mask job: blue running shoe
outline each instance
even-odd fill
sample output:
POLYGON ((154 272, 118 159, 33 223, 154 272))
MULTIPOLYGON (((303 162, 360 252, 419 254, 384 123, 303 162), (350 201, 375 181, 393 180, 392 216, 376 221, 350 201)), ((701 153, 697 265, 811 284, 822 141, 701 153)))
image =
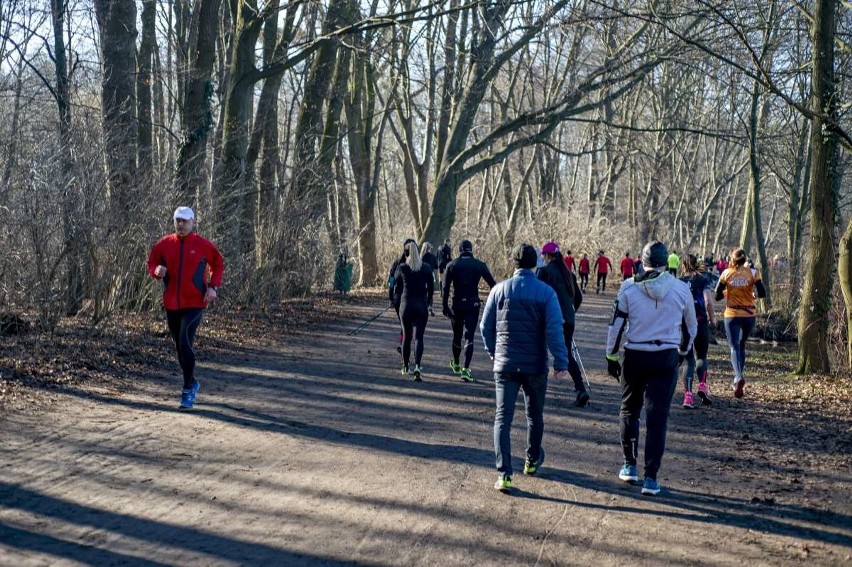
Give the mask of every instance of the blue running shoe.
POLYGON ((197 394, 200 388, 200 383, 198 380, 194 380, 194 382, 191 388, 190 389, 192 402, 195 403, 196 397, 197 394))
POLYGON ((179 409, 192 409, 194 402, 194 397, 193 392, 191 388, 186 388, 181 390, 181 400, 180 404, 179 409))
POLYGON ((646 495, 657 495, 661 491, 661 487, 658 482, 654 479, 649 477, 645 477, 642 489, 641 490, 641 494, 646 495))
POLYGON ((624 464, 621 469, 618 476, 622 481, 634 483, 639 481, 638 480, 637 466, 633 465, 624 464))

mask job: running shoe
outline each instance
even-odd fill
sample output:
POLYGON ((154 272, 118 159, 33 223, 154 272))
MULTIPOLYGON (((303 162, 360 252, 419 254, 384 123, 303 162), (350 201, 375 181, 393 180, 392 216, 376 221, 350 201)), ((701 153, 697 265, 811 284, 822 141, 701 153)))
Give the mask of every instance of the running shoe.
POLYGON ((191 393, 191 397, 193 404, 195 403, 197 394, 200 388, 200 383, 198 380, 194 380, 194 382, 191 388, 190 389, 191 393))
POLYGON ((712 401, 709 395, 709 389, 706 382, 700 382, 698 388, 697 394, 701 401, 701 405, 712 405, 712 401))
POLYGON ((419 365, 415 365, 413 371, 414 381, 418 382, 422 381, 422 373, 419 365))
POLYGON ((634 465, 624 464, 621 469, 618 476, 622 481, 634 483, 639 481, 638 476, 637 467, 634 465))
POLYGON ((584 407, 589 403, 590 397, 586 390, 580 390, 577 394, 574 404, 575 407, 584 407))
POLYGON ((181 390, 181 399, 179 409, 192 409, 194 402, 194 397, 191 388, 185 388, 181 390))
POLYGON ((450 363, 450 367, 454 374, 459 375, 461 374, 462 370, 462 368, 460 364, 453 359, 451 359, 450 363))
POLYGON ((687 409, 692 409, 695 407, 694 402, 693 394, 689 391, 685 391, 684 394, 683 407, 687 409))
POLYGON ((409 375, 410 373, 410 369, 408 365, 404 364, 401 369, 401 374, 404 375, 409 375))
POLYGON ((544 461, 545 457, 545 452, 542 446, 540 452, 539 458, 534 462, 527 458, 524 465, 524 471, 523 471, 525 475, 535 475, 540 467, 544 461))
POLYGON ((641 494, 646 495, 657 495, 661 491, 661 487, 659 483, 654 479, 649 477, 645 477, 643 485, 641 490, 641 494))
POLYGON ((512 481, 511 476, 507 475, 500 475, 494 485, 495 489, 503 493, 509 493, 512 489, 512 481))
POLYGON ((466 382, 474 382, 475 380, 472 376, 471 371, 469 368, 465 368, 461 370, 460 375, 462 380, 466 382))
POLYGON ((734 396, 739 399, 743 397, 744 394, 745 380, 741 378, 732 385, 732 389, 734 390, 734 396))

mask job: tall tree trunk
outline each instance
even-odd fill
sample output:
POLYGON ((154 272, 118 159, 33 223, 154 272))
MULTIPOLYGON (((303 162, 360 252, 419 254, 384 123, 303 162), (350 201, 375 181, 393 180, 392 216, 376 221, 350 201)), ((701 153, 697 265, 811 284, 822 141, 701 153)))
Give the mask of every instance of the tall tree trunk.
POLYGON ((152 98, 154 55, 157 49, 156 36, 156 0, 142 0, 142 35, 138 55, 138 73, 136 80, 138 137, 137 142, 137 162, 140 184, 149 190, 152 185, 154 177, 153 165, 155 160, 153 141, 152 98))
POLYGON ((107 181, 109 199, 108 210, 115 225, 121 227, 127 227, 132 219, 129 205, 134 202, 134 191, 136 179, 137 133, 135 86, 136 63, 136 6, 134 0, 96 0, 95 7, 100 32, 103 75, 102 80, 102 101, 104 144, 106 151, 107 181))
POLYGON ((798 318, 798 373, 827 373, 831 370, 828 354, 828 328, 832 294, 834 241, 836 218, 837 132, 832 124, 836 124, 837 104, 834 64, 834 40, 836 28, 836 0, 815 0, 812 28, 813 45, 812 82, 813 89, 811 106, 814 113, 811 135, 812 164, 811 168, 810 255, 807 263, 804 287, 798 318))
MULTIPOLYGON (((214 91, 212 73, 216 55, 216 42, 220 14, 221 0, 196 0, 190 21, 180 24, 187 38, 186 53, 176 58, 179 70, 186 69, 182 82, 178 85, 179 91, 181 123, 181 140, 178 152, 176 179, 180 199, 184 203, 197 203, 207 180, 206 164, 208 139, 214 124, 212 107, 214 91)), ((186 0, 179 0, 174 10, 184 18, 188 15, 185 11, 179 11, 179 7, 186 7, 186 0)))
POLYGON ((852 220, 847 225, 846 229, 839 243, 838 266, 838 279, 844 301, 845 309, 847 348, 847 369, 852 369, 852 220))
POLYGON ((84 254, 82 248, 82 240, 79 235, 79 206, 78 189, 72 175, 74 160, 71 145, 71 134, 72 118, 67 55, 64 33, 64 26, 67 13, 67 0, 51 0, 51 9, 56 86, 54 90, 59 117, 59 143, 61 155, 61 182, 65 189, 61 209, 64 246, 67 251, 66 257, 65 306, 66 315, 76 314, 81 306, 84 293, 83 288, 83 270, 84 254))

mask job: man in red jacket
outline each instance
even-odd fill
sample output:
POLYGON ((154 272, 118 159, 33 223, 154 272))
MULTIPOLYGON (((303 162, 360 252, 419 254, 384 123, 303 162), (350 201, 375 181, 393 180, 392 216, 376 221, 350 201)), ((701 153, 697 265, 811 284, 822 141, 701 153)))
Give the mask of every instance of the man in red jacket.
POLYGON ((593 266, 597 273, 596 294, 605 293, 607 275, 613 268, 611 260, 606 256, 604 251, 600 250, 593 266))
POLYGON ((622 259, 620 265, 620 271, 623 277, 623 280, 626 280, 634 276, 634 264, 633 260, 630 256, 629 250, 622 259))
POLYGON ((175 343, 179 363, 183 372, 183 386, 179 409, 189 409, 193 407, 200 384, 194 377, 195 357, 193 349, 193 340, 205 307, 216 300, 218 289, 222 281, 224 266, 223 256, 212 243, 194 232, 195 216, 191 207, 181 206, 173 214, 175 233, 164 236, 153 247, 148 258, 148 273, 155 279, 162 280, 164 285, 163 306, 166 311, 169 330, 175 343))

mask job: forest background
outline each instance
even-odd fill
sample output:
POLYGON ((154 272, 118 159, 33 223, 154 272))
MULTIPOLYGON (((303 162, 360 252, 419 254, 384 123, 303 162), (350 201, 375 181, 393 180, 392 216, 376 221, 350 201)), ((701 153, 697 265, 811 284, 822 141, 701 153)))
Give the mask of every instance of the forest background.
POLYGON ((160 287, 145 274, 145 259, 152 243, 171 229, 171 211, 179 204, 196 208, 199 232, 217 243, 227 258, 223 298, 228 305, 259 309, 327 287, 338 253, 352 255, 359 286, 379 285, 407 235, 433 244, 467 237, 497 274, 509 274, 508 251, 515 242, 556 240, 580 254, 606 249, 614 259, 656 237, 680 253, 723 255, 734 245, 746 248, 770 289, 763 312, 786 322, 798 339, 799 373, 823 373, 852 364, 850 235, 852 139, 850 92, 852 7, 847 0, 781 1, 726 0, 602 2, 591 0, 414 1, 98 0, 1 0, 0 11, 0 308, 6 332, 31 322, 39 332, 51 332, 68 316, 97 325, 119 314, 159 308, 160 287))

